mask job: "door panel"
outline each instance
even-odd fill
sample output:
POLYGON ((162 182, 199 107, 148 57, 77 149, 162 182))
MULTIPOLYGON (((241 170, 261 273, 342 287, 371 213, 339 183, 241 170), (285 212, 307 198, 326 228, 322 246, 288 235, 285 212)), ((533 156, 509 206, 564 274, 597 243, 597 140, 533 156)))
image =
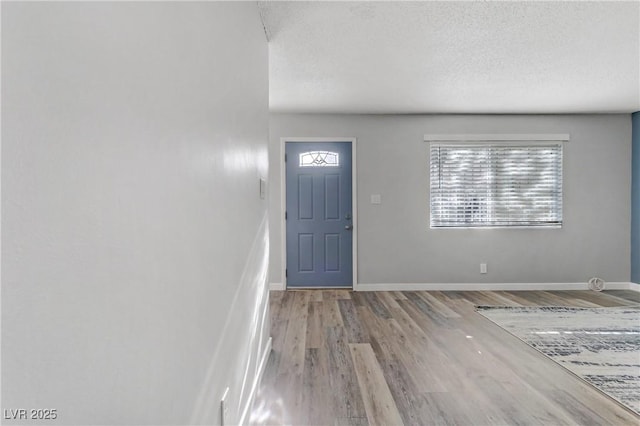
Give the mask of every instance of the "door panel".
POLYGON ((340 234, 325 234, 325 270, 333 272, 339 271, 340 267, 340 234))
POLYGON ((307 219, 313 220, 313 176, 309 175, 298 175, 298 219, 302 220, 307 219))
POLYGON ((325 220, 339 220, 339 216, 340 178, 338 174, 333 174, 324 176, 325 182, 325 187, 324 191, 325 199, 325 220))
POLYGON ((286 160, 286 217, 287 275, 286 279, 288 287, 351 287, 353 268, 352 261, 353 228, 352 213, 352 186, 351 142, 287 142, 285 146, 286 160))
POLYGON ((313 265, 314 249, 314 234, 299 234, 298 237, 299 244, 298 251, 299 249, 298 264, 298 271, 303 272, 312 272, 314 269, 313 265))

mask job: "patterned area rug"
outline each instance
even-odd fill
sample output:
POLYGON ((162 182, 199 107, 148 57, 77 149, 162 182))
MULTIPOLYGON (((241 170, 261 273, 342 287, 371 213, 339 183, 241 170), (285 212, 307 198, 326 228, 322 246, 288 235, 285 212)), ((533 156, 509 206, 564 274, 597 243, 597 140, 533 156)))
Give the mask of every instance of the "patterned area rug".
POLYGON ((640 307, 590 308, 544 307, 500 307, 478 306, 477 311, 482 315, 580 377, 640 415, 640 307))

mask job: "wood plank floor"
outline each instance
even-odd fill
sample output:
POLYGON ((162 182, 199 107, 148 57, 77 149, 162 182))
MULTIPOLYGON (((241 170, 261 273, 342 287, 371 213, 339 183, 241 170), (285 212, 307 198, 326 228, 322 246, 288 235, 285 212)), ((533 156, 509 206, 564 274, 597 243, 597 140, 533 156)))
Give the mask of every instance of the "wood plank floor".
POLYGON ((640 301, 638 293, 627 291, 607 291, 599 293, 587 291, 403 292, 354 292, 343 290, 302 290, 298 291, 271 291, 270 301, 273 348, 252 412, 252 424, 281 425, 529 425, 545 424, 552 425, 640 425, 640 418, 475 312, 474 305, 531 306, 568 306, 587 307, 637 305, 640 301))

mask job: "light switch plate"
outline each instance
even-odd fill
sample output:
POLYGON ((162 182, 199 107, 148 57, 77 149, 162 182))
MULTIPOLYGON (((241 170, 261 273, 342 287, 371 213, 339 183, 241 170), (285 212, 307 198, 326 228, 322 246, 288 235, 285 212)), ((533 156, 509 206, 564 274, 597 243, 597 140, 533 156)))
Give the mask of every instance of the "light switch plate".
POLYGON ((259 181, 259 190, 261 200, 266 198, 266 190, 267 184, 265 179, 260 178, 259 181))
POLYGON ((229 393, 229 387, 226 387, 226 388, 221 399, 221 404, 220 409, 221 407, 221 423, 220 421, 221 426, 227 426, 229 423, 229 419, 228 404, 227 397, 229 393))
POLYGON ((371 204, 381 204, 381 195, 379 194, 372 194, 371 197, 371 204))

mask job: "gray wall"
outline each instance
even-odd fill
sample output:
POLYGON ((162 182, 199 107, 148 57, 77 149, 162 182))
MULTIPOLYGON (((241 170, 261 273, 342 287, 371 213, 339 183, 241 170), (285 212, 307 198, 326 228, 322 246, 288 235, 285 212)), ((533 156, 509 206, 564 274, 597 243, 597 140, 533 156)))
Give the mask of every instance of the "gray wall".
POLYGON ((511 116, 432 115, 427 116, 272 114, 270 121, 270 181, 271 283, 281 283, 280 138, 290 136, 357 137, 358 230, 359 248, 358 259, 359 283, 542 283, 585 282, 589 277, 598 276, 610 282, 629 282, 630 260, 630 241, 631 115, 511 116), (428 175, 428 144, 423 141, 423 135, 444 133, 570 133, 572 139, 564 147, 564 225, 562 229, 429 230, 428 175), (382 194, 382 205, 371 205, 370 194, 382 194), (480 275, 479 263, 488 263, 488 274, 480 275))
POLYGON ((268 174, 268 47, 255 3, 109 3, 80 2, 2 3, 2 409, 37 408, 57 409, 58 420, 32 422, 39 424, 178 424, 219 422, 219 401, 225 386, 229 386, 230 423, 239 422, 268 334, 266 279, 268 259, 267 204, 258 194, 258 178, 268 174))
POLYGON ((635 112, 632 116, 632 190, 631 199, 632 203, 631 238, 631 281, 637 284, 640 283, 640 112, 635 112))

